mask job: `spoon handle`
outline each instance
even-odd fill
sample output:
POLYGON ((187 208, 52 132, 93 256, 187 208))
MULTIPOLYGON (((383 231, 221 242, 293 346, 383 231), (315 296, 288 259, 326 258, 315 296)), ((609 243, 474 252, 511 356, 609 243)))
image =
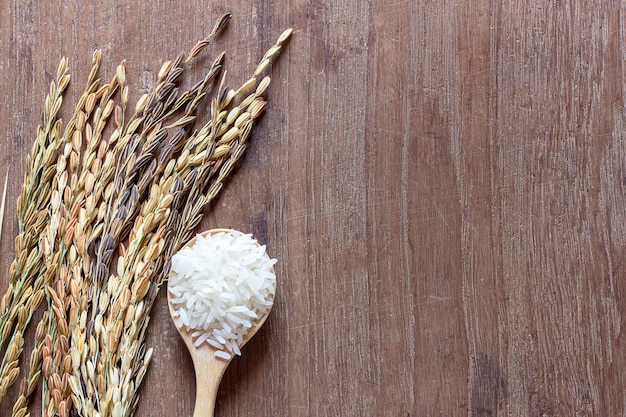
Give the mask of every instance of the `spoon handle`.
POLYGON ((217 393, 221 379, 230 361, 225 361, 210 355, 193 355, 193 359, 196 376, 196 397, 193 417, 213 417, 217 393))

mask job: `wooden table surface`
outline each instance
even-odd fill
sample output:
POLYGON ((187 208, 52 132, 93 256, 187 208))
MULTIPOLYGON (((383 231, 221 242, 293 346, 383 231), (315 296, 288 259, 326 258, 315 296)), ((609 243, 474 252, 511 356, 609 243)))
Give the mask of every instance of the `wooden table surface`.
MULTIPOLYGON (((73 81, 66 99, 72 105, 79 96, 94 48, 103 49, 103 76, 108 79, 125 58, 132 99, 153 85, 159 66, 207 35, 218 15, 233 12, 231 24, 212 51, 227 50, 226 66, 234 83, 243 82, 283 28, 294 27, 294 38, 273 67, 268 109, 254 133, 248 154, 200 228, 229 227, 253 233, 276 259, 279 288, 274 311, 263 329, 228 368, 218 395, 216 416, 626 416, 625 262, 626 258, 626 10, 619 0, 317 1, 194 0, 186 1, 145 0, 57 1, 9 0, 0 4, 1 175, 9 170, 8 204, 1 243, 2 293, 7 288, 6 273, 14 255, 15 203, 47 88, 60 58, 68 55, 73 81)), ((154 348, 154 360, 144 383, 137 416, 191 416, 195 386, 191 362, 169 318, 163 290, 153 311, 148 343, 154 348)), ((9 415, 11 403, 0 404, 0 416, 9 415)), ((32 417, 42 415, 35 402, 32 417)))

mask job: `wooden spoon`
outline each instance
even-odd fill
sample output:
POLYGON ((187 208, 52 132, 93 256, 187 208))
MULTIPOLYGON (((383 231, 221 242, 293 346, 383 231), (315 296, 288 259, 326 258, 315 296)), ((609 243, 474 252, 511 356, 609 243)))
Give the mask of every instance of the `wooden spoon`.
MULTIPOLYGON (((169 289, 167 293, 170 313, 178 331, 187 346, 192 359, 195 370, 196 378, 196 399, 193 417, 213 417, 218 388, 223 375, 234 355, 228 360, 215 356, 216 349, 205 343, 200 346, 195 346, 191 336, 192 332, 186 329, 178 327, 174 318, 174 308, 170 300, 171 296, 169 289)), ((241 345, 238 347, 241 348, 252 338, 265 322, 271 310, 271 306, 253 325, 244 336, 241 345)), ((235 232, 229 229, 211 229, 200 234, 204 236, 221 232, 235 232)), ((195 244, 196 238, 194 238, 184 246, 189 247, 195 244)))

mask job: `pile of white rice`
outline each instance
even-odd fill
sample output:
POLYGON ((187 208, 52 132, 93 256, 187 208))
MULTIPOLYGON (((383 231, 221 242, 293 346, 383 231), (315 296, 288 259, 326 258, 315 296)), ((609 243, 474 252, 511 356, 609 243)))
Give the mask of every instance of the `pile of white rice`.
POLYGON ((172 272, 169 279, 170 302, 174 311, 174 319, 178 327, 190 329, 196 347, 206 343, 216 349, 216 356, 228 360, 235 354, 239 355, 243 338, 258 318, 262 317, 272 307, 276 286, 276 279, 273 269, 276 259, 271 259, 265 254, 266 246, 260 246, 252 235, 231 230, 206 236, 198 235, 193 246, 184 248, 172 257, 172 272))

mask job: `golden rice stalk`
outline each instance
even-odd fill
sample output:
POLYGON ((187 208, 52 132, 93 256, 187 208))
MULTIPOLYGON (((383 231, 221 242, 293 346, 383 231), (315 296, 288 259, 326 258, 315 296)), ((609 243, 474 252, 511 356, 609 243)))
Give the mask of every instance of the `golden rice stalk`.
POLYGON ((28 401, 35 390, 40 379, 42 368, 42 352, 44 345, 45 339, 48 329, 48 315, 44 314, 43 318, 38 324, 35 337, 35 346, 30 356, 29 365, 29 371, 28 376, 23 379, 20 387, 19 396, 14 404, 12 414, 15 417, 28 416, 28 401))
POLYGON ((55 158, 61 142, 61 122, 57 117, 62 101, 62 96, 69 82, 66 59, 62 59, 57 70, 56 79, 51 82, 50 89, 45 101, 42 126, 38 127, 37 136, 28 161, 21 193, 17 201, 18 235, 15 241, 15 258, 9 270, 9 284, 7 290, 0 303, 0 351, 4 350, 3 360, 0 366, 0 402, 8 389, 16 381, 19 374, 18 362, 23 346, 23 333, 43 298, 41 271, 41 251, 38 245, 40 236, 45 228, 47 206, 54 180, 55 158))
MULTIPOLYGON (((58 416, 67 417, 71 407, 69 379, 72 368, 69 346, 72 328, 77 325, 81 310, 86 303, 86 297, 79 297, 79 287, 87 287, 89 281, 86 276, 89 259, 87 239, 92 233, 96 216, 96 208, 103 198, 103 184, 107 183, 113 171, 113 158, 107 158, 107 143, 101 140, 103 131, 113 113, 115 103, 112 99, 116 92, 124 89, 125 70, 122 62, 110 83, 99 88, 97 81, 88 80, 88 86, 79 102, 75 115, 73 130, 67 130, 64 137, 65 147, 57 163, 58 182, 52 201, 50 215, 50 226, 57 224, 58 228, 48 227, 47 246, 53 250, 46 258, 53 273, 46 286, 46 291, 51 304, 50 343, 54 352, 48 361, 44 375, 42 407, 48 417, 58 416)), ((99 61, 100 54, 98 50, 93 59, 99 61)))

